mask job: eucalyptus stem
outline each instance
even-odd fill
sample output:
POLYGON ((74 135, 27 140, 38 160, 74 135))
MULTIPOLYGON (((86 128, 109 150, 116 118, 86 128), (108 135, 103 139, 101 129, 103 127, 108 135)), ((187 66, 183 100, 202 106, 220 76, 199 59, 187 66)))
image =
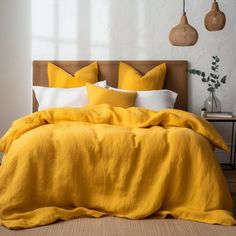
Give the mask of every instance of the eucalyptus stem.
POLYGON ((211 72, 210 72, 207 77, 206 74, 204 71, 197 69, 192 69, 188 70, 189 73, 201 77, 202 82, 206 83, 208 86, 208 91, 211 92, 216 89, 218 89, 221 85, 226 83, 226 79, 227 77, 226 75, 224 76, 220 79, 220 77, 218 73, 219 67, 220 58, 217 56, 212 56, 213 60, 211 64, 211 72))

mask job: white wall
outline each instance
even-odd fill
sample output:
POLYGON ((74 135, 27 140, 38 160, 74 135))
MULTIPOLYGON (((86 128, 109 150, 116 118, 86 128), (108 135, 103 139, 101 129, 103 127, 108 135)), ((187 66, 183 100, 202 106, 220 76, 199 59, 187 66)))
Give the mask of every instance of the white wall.
MULTIPOLYGON (((215 32, 208 32, 203 25, 204 16, 211 6, 211 1, 200 0, 196 1, 187 1, 187 13, 189 21, 199 32, 199 41, 194 47, 172 47, 168 40, 168 35, 171 28, 178 23, 181 15, 182 0, 78 0, 31 0, 32 6, 32 59, 115 59, 119 60, 126 59, 182 59, 190 61, 190 67, 198 67, 204 70, 208 70, 212 55, 217 55, 222 59, 220 71, 222 75, 228 74, 228 83, 217 91, 217 96, 221 99, 224 110, 230 110, 235 107, 236 77, 236 36, 235 17, 236 7, 235 0, 218 1, 227 18, 227 24, 223 31, 215 32)), ((30 40, 28 36, 29 32, 30 0, 15 1, 11 0, 6 1, 0 0, 0 22, 1 34, 0 38, 1 78, 0 104, 2 113, 1 118, 0 131, 5 130, 10 121, 30 111, 31 107, 31 94, 30 90, 31 83, 29 73, 29 60, 30 40)), ((206 87, 199 79, 189 76, 189 110, 198 113, 207 95, 206 87)), ((226 140, 230 140, 225 131, 226 140)))
POLYGON ((12 121, 30 112, 31 104, 31 10, 30 12, 31 7, 30 0, 23 0, 19 1, 15 0, 8 0, 6 1, 0 0, 0 108, 1 112, 0 117, 0 136, 5 132, 12 121))

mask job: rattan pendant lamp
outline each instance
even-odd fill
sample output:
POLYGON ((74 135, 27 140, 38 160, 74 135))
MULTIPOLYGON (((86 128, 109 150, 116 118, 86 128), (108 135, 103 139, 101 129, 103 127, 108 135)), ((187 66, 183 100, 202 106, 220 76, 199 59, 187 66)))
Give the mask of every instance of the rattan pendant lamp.
POLYGON ((205 26, 207 30, 212 31, 218 31, 223 29, 225 25, 226 21, 226 19, 225 15, 221 10, 220 12, 219 6, 216 0, 214 0, 213 4, 212 5, 211 11, 206 14, 205 19, 205 26))
POLYGON ((195 44, 197 42, 198 38, 198 33, 195 28, 188 24, 188 20, 186 15, 185 6, 185 0, 183 0, 183 14, 181 18, 180 23, 171 30, 169 34, 169 40, 172 45, 177 46, 191 46, 195 44))

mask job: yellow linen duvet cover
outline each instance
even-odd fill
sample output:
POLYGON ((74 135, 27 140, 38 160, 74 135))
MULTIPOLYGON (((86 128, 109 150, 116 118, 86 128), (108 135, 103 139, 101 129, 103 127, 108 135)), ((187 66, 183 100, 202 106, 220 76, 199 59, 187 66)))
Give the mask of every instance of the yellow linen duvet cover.
POLYGON ((120 108, 107 105, 99 105, 80 108, 59 108, 40 111, 15 121, 0 141, 0 150, 5 153, 0 170, 0 223, 9 228, 27 228, 51 223, 59 219, 65 220, 80 216, 100 217, 104 215, 109 215, 134 219, 139 219, 153 215, 160 218, 171 214, 174 218, 198 221, 213 224, 232 225, 236 223, 232 215, 233 204, 223 174, 213 152, 214 146, 227 151, 227 147, 212 125, 202 119, 190 113, 178 110, 164 110, 156 112, 139 108, 120 108))

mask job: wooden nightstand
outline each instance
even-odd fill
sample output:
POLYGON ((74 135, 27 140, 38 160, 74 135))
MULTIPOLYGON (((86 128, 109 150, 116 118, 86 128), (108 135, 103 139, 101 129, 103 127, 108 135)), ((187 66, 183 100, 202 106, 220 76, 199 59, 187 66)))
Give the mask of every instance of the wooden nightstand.
MULTIPOLYGON (((229 170, 234 169, 235 169, 236 161, 236 127, 235 129, 236 116, 235 116, 231 118, 224 118, 218 117, 212 118, 204 117, 207 121, 212 122, 219 122, 232 123, 231 140, 230 157, 230 162, 228 163, 221 163, 222 167, 227 166, 231 167, 230 168, 229 170)), ((224 170, 228 170, 229 169, 225 169, 224 167, 224 170)))

